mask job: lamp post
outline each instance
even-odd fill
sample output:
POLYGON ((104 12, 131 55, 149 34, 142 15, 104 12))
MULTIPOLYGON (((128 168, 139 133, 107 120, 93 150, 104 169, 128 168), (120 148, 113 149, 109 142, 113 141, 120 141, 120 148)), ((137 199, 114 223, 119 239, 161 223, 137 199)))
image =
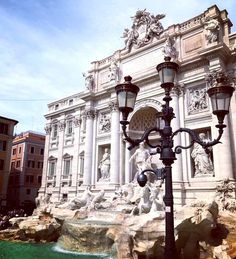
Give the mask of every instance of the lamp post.
POLYGON ((223 123, 225 115, 229 113, 230 100, 234 90, 224 73, 218 73, 216 77, 216 83, 214 87, 208 89, 207 93, 211 99, 213 114, 217 116, 218 120, 218 124, 216 126, 218 129, 218 137, 212 141, 207 142, 203 142, 193 130, 186 128, 180 128, 174 132, 172 131, 171 122, 175 115, 173 109, 170 105, 171 98, 170 93, 174 85, 174 79, 179 66, 175 62, 171 62, 171 57, 165 57, 165 62, 158 64, 156 68, 159 74, 161 86, 164 90, 165 95, 163 99, 164 103, 162 106, 162 118, 164 122, 164 128, 155 127, 149 128, 145 130, 141 138, 137 139, 133 139, 127 135, 128 114, 133 111, 137 95, 139 91, 139 87, 131 83, 132 78, 129 76, 124 77, 125 82, 116 86, 115 88, 118 101, 119 109, 122 114, 122 119, 120 122, 125 139, 130 143, 129 150, 137 146, 142 142, 145 141, 149 147, 155 149, 154 154, 160 153, 160 158, 164 165, 163 172, 148 169, 141 172, 137 179, 140 186, 145 186, 147 179, 145 172, 151 171, 165 180, 165 194, 164 198, 165 208, 165 244, 164 259, 176 259, 177 257, 176 252, 174 230, 173 198, 172 179, 172 165, 176 159, 176 154, 180 154, 183 149, 187 149, 192 147, 194 143, 198 143, 208 151, 207 148, 216 144, 220 143, 219 141, 223 133, 223 129, 227 126, 223 123), (190 145, 186 146, 174 146, 174 137, 181 132, 185 132, 189 134, 191 139, 190 145), (152 144, 149 138, 150 134, 154 132, 159 133, 161 137, 159 144, 152 144))

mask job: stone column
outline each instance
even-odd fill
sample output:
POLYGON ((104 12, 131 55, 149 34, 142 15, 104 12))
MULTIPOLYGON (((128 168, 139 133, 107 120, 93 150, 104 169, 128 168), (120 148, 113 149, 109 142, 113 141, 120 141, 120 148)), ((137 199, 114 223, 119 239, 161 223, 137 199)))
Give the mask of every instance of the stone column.
MULTIPOLYGON (((95 153, 97 143, 96 142, 96 138, 94 137, 93 140, 93 144, 92 151, 93 149, 92 154, 93 152, 92 161, 92 166, 91 179, 91 183, 92 187, 95 187, 95 183, 97 180, 97 164, 95 163, 96 161, 96 157, 95 155, 96 151, 95 153)), ((97 136, 96 135, 97 127, 98 114, 97 111, 94 112, 93 129, 93 136, 97 136)))
MULTIPOLYGON (((173 132, 180 128, 180 118, 179 99, 179 95, 181 92, 181 87, 178 85, 176 85, 173 89, 171 93, 172 100, 171 105, 173 108, 175 114, 175 118, 172 120, 171 124, 173 132)), ((182 160, 182 153, 176 155, 176 159, 172 167, 173 177, 173 182, 178 183, 183 181, 183 177, 182 160)), ((180 134, 176 134, 174 138, 174 147, 175 147, 181 144, 181 138, 180 134)))
POLYGON ((111 110, 111 141, 110 160, 111 165, 110 170, 110 184, 113 185, 119 185, 120 176, 119 171, 120 173, 120 165, 119 167, 120 161, 120 122, 119 124, 120 118, 117 102, 111 102, 110 101, 109 106, 111 110))
MULTIPOLYGON (((179 110, 180 126, 181 128, 185 127, 185 118, 184 120, 185 114, 184 94, 185 94, 184 84, 181 84, 179 87, 180 92, 179 93, 179 110)), ((185 149, 182 149, 182 164, 183 176, 183 180, 184 182, 188 182, 189 181, 188 170, 188 159, 187 152, 189 152, 185 149)), ((187 145, 187 139, 186 141, 187 134, 185 133, 181 133, 183 134, 180 134, 181 145, 183 146, 187 146, 189 143, 187 145)), ((177 154, 177 158, 178 160, 178 156, 177 154)))
POLYGON ((47 180, 48 162, 49 155, 50 141, 50 135, 52 128, 51 129, 51 124, 49 123, 50 124, 46 124, 45 129, 46 134, 45 138, 45 142, 44 155, 43 168, 42 177, 41 186, 39 190, 39 196, 44 196, 46 193, 47 184, 47 180))
POLYGON ((72 169, 71 174, 72 172, 72 186, 77 188, 77 182, 79 171, 79 162, 80 140, 81 121, 81 119, 79 115, 77 115, 73 118, 73 122, 74 130, 73 132, 74 136, 74 149, 73 156, 72 169))
MULTIPOLYGON (((56 169, 56 183, 55 187, 60 190, 59 191, 58 193, 57 191, 58 197, 57 196, 58 201, 61 197, 60 198, 61 188, 61 182, 63 171, 63 156, 64 144, 65 128, 66 126, 65 119, 61 119, 58 125, 59 131, 58 136, 59 140, 58 147, 58 153, 56 169)), ((56 197, 55 198, 56 200, 56 197)))
MULTIPOLYGON (((232 160, 232 156, 230 139, 230 135, 227 114, 223 123, 227 125, 227 126, 228 127, 224 128, 224 132, 220 141, 221 143, 218 144, 213 147, 214 171, 215 173, 216 180, 222 180, 226 178, 233 179, 234 179, 233 175, 232 160)), ((215 126, 213 126, 212 133, 213 131, 212 138, 212 139, 216 138, 218 135, 218 131, 215 126)), ((215 125, 218 123, 217 117, 213 114, 213 125, 215 125)))
POLYGON ((129 183, 134 179, 131 179, 131 168, 129 160, 130 158, 130 150, 129 152, 128 147, 130 144, 126 142, 125 145, 125 184, 129 183))
POLYGON ((83 185, 87 186, 91 185, 92 168, 93 144, 93 122, 95 115, 94 110, 90 109, 85 111, 86 119, 86 126, 85 145, 84 164, 84 168, 83 185))
POLYGON ((120 185, 123 185, 125 182, 125 141, 120 137, 120 163, 119 162, 120 166, 120 185))

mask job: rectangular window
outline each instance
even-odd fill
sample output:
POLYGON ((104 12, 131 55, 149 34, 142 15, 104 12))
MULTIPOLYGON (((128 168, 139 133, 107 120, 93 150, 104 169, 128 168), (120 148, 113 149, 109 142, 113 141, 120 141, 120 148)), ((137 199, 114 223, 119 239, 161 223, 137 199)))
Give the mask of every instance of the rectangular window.
POLYGON ((15 162, 11 162, 11 169, 12 171, 15 167, 15 162))
POLYGON ((56 163, 57 162, 52 161, 54 162, 49 162, 49 174, 47 175, 51 176, 54 176, 55 175, 56 163))
POLYGON ((15 147, 12 151, 12 155, 16 155, 16 149, 15 147))
POLYGON ((20 146, 19 148, 19 154, 21 154, 21 150, 22 150, 20 146))
POLYGON ((57 137, 58 133, 58 126, 56 123, 53 127, 53 132, 52 137, 55 138, 57 137))
POLYGON ((33 154, 35 152, 35 148, 32 146, 30 149, 30 153, 33 154))
POLYGON ((63 174, 64 176, 68 176, 70 173, 71 160, 64 160, 64 169, 63 174))
POLYGON ((17 160, 16 164, 16 168, 19 168, 21 163, 20 164, 20 160, 17 160))
POLYGON ((3 134, 8 135, 8 124, 2 123, 0 123, 0 134, 3 134))
POLYGON ((4 170, 4 160, 2 159, 0 159, 0 170, 4 170))
POLYGON ((73 124, 72 120, 71 120, 67 122, 67 134, 70 135, 72 134, 73 130, 73 124))
POLYGON ((3 140, 0 140, 0 151, 6 151, 6 148, 7 142, 3 140))
POLYGON ((26 194, 29 195, 31 194, 31 190, 30 189, 26 189, 26 194))
POLYGON ((31 168, 29 167, 34 168, 35 166, 35 161, 31 160, 28 160, 27 163, 28 168, 31 168))
POLYGON ((45 149, 41 148, 40 153, 42 155, 44 155, 44 150, 45 149))
POLYGON ((40 185, 41 184, 42 178, 41 174, 40 176, 37 177, 37 181, 40 185))

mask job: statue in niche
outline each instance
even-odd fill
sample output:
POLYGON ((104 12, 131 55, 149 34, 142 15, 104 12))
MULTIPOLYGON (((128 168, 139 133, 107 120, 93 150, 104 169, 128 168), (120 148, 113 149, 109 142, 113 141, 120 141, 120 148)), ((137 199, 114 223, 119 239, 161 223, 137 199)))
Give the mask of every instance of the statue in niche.
POLYGON ((205 32, 205 37, 207 41, 207 44, 210 44, 218 41, 220 27, 219 25, 219 21, 216 19, 211 18, 208 16, 206 16, 203 20, 205 32))
MULTIPOLYGON (((194 160, 195 170, 195 176, 209 175, 213 175, 214 171, 213 164, 211 158, 210 153, 205 150, 200 144, 196 143, 194 143, 193 149, 191 155, 194 160)), ((199 136, 202 141, 207 142, 206 135, 205 133, 200 133, 199 136)))
POLYGON ((99 164, 99 167, 98 167, 100 170, 101 176, 99 180, 100 181, 109 181, 110 177, 110 158, 109 149, 107 148, 105 148, 105 151, 101 160, 99 164))
POLYGON ((147 169, 152 169, 151 162, 151 156, 149 150, 145 148, 145 146, 144 142, 141 142, 139 145, 139 147, 132 156, 131 156, 129 161, 135 160, 135 163, 137 167, 137 171, 136 173, 133 181, 135 181, 137 180, 137 176, 144 170, 147 169))
POLYGON ((111 128, 111 119, 109 114, 102 114, 100 118, 99 127, 99 131, 102 132, 109 132, 111 128))
POLYGON ((89 74, 83 73, 83 77, 85 77, 85 85, 86 89, 90 90, 88 91, 93 91, 94 89, 95 84, 94 80, 94 76, 91 74, 89 74))
POLYGON ((202 110, 207 108, 207 104, 206 89, 198 89, 196 90, 190 90, 190 100, 188 110, 189 108, 189 112, 192 112, 202 110))
POLYGON ((119 67, 116 60, 112 60, 109 68, 109 74, 108 76, 110 81, 114 81, 113 80, 116 82, 120 81, 119 80, 119 67))
POLYGON ((174 62, 177 59, 178 53, 175 47, 174 46, 175 43, 173 39, 172 38, 168 36, 163 47, 162 51, 165 57, 170 57, 174 62))

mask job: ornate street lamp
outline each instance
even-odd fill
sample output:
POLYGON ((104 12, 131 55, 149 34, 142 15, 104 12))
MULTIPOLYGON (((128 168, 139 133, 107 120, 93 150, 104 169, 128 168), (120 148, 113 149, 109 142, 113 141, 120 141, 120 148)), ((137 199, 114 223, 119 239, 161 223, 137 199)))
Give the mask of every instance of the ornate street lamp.
POLYGON ((198 143, 207 150, 207 148, 218 143, 223 133, 223 128, 227 126, 223 123, 225 115, 229 113, 230 99, 235 89, 232 87, 224 73, 219 73, 215 80, 215 86, 207 90, 207 92, 211 100, 213 112, 218 118, 218 124, 216 125, 219 133, 217 138, 212 141, 207 142, 203 142, 193 130, 186 128, 180 128, 174 132, 172 131, 171 122, 174 117, 174 113, 173 109, 169 104, 172 99, 170 93, 174 85, 174 80, 179 66, 175 62, 171 62, 169 57, 165 57, 165 62, 159 64, 156 68, 159 74, 161 85, 165 92, 165 95, 163 99, 164 103, 162 106, 162 118, 164 122, 164 127, 162 128, 154 127, 146 129, 141 138, 137 139, 130 138, 127 133, 128 117, 129 113, 133 111, 137 95, 139 91, 139 87, 131 83, 132 78, 129 76, 125 77, 125 82, 116 86, 115 89, 117 94, 119 109, 122 114, 122 120, 120 121, 125 139, 127 141, 131 144, 128 149, 130 150, 144 141, 151 148, 155 149, 154 154, 160 153, 160 158, 165 166, 160 172, 160 169, 154 170, 146 169, 140 173, 137 179, 140 186, 145 186, 147 179, 146 172, 150 171, 156 174, 160 180, 160 178, 165 179, 165 194, 164 198, 165 208, 165 218, 166 222, 165 231, 165 246, 164 259, 176 259, 177 257, 176 252, 174 230, 173 200, 172 177, 172 165, 176 159, 176 154, 180 154, 183 149, 187 149, 192 147, 194 143, 198 143), (181 132, 185 132, 189 134, 191 139, 189 146, 174 146, 173 137, 181 132), (161 137, 159 144, 152 144, 149 139, 150 134, 154 132, 159 133, 161 137))

